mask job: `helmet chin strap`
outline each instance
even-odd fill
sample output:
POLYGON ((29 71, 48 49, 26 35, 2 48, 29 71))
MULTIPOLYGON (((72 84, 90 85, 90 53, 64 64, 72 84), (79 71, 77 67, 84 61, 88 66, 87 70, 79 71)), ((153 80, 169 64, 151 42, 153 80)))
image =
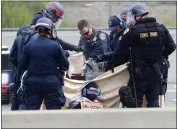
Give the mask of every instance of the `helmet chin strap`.
POLYGON ((142 16, 137 20, 136 20, 136 16, 134 16, 134 20, 136 21, 140 20, 140 18, 141 20, 144 15, 140 15, 142 16))

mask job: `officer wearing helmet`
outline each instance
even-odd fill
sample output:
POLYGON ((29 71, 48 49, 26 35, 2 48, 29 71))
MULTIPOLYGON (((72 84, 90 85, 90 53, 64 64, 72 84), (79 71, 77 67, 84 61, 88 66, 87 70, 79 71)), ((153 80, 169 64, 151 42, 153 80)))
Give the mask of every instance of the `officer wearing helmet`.
POLYGON ((127 18, 127 14, 129 11, 128 7, 127 9, 125 9, 121 12, 120 16, 122 20, 126 23, 127 18))
POLYGON ((163 57, 167 57, 176 50, 176 45, 169 32, 166 27, 162 24, 158 23, 154 17, 148 17, 148 11, 145 5, 141 3, 136 3, 131 7, 130 11, 127 15, 127 24, 130 25, 130 29, 125 30, 119 46, 117 47, 116 54, 113 59, 108 61, 104 66, 107 70, 120 65, 124 63, 129 61, 131 62, 128 67, 130 75, 130 79, 128 85, 128 86, 133 87, 135 83, 135 88, 133 88, 134 92, 134 97, 137 98, 137 102, 136 106, 141 107, 142 105, 143 97, 145 94, 147 101, 147 107, 159 107, 159 102, 158 100, 161 77, 160 63, 163 59, 163 57), (127 51, 131 52, 129 56, 127 56, 127 51), (128 58, 122 59, 123 56, 128 58))
POLYGON ((17 35, 16 39, 15 39, 10 51, 9 58, 10 61, 13 65, 12 74, 13 72, 13 79, 12 77, 13 82, 9 87, 10 91, 13 93, 13 97, 12 101, 11 110, 15 110, 22 109, 20 105, 23 105, 21 104, 25 102, 23 101, 22 101, 21 97, 17 92, 20 86, 21 82, 21 76, 24 72, 24 71, 19 69, 19 64, 18 60, 19 60, 22 54, 22 51, 25 45, 28 44, 29 41, 34 39, 37 38, 37 34, 38 35, 34 28, 35 28, 35 25, 38 19, 42 17, 41 16, 37 16, 33 18, 30 25, 25 27, 21 28, 17 34, 17 35))
POLYGON ((55 41, 51 40, 53 29, 55 29, 55 26, 51 20, 45 17, 38 19, 35 29, 38 32, 39 36, 35 39, 30 41, 24 48, 22 56, 20 60, 20 64, 19 65, 20 69, 26 70, 28 71, 27 75, 28 75, 27 83, 25 92, 26 104, 27 110, 37 110, 39 109, 43 99, 44 99, 45 104, 47 109, 60 109, 65 103, 66 99, 63 93, 61 82, 57 76, 57 67, 58 67, 64 71, 67 71, 69 67, 69 63, 66 56, 65 57, 65 53, 59 44, 55 41))
MULTIPOLYGON (((78 52, 82 51, 82 49, 76 46, 66 42, 61 39, 58 38, 56 32, 56 28, 57 30, 60 26, 60 24, 61 24, 64 17, 63 14, 64 14, 64 10, 62 6, 59 2, 51 2, 47 4, 44 10, 41 11, 34 15, 34 18, 37 20, 42 17, 46 17, 50 19, 54 24, 55 26, 55 30, 52 32, 56 35, 53 35, 53 40, 54 40, 59 43, 60 43, 60 44, 64 50, 76 51, 78 52)), ((25 29, 29 28, 29 25, 28 25, 21 27, 17 33, 17 35, 21 34, 24 28, 25 29)))

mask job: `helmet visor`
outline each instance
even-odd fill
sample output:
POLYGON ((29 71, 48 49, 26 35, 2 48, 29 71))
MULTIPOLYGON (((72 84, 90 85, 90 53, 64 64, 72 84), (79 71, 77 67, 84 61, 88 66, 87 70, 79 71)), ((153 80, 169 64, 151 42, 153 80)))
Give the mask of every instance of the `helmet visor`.
POLYGON ((59 28, 61 24, 63 19, 57 18, 59 19, 55 22, 54 23, 56 29, 58 29, 59 28))
POLYGON ((128 12, 130 13, 127 13, 127 18, 126 23, 127 27, 131 27, 134 26, 135 22, 134 15, 133 16, 132 12, 128 12))

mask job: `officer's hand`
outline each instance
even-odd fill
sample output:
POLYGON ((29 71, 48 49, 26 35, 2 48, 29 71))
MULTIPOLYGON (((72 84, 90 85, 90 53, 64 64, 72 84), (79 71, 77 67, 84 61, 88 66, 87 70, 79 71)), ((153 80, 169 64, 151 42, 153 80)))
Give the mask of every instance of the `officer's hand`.
POLYGON ((77 52, 82 52, 83 50, 83 48, 81 47, 76 47, 75 50, 77 52))
POLYGON ((104 61, 103 56, 104 55, 97 55, 99 56, 95 56, 96 63, 97 62, 103 62, 104 61))
POLYGON ((67 58, 70 56, 69 52, 66 50, 65 49, 65 54, 67 58))

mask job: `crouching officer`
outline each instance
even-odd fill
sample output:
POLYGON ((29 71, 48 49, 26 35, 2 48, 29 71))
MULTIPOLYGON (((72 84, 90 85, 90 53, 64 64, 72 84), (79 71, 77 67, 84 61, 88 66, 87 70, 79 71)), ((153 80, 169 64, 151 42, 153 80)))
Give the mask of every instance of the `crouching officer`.
POLYGON ((80 32, 81 36, 82 35, 79 42, 78 47, 83 49, 83 53, 85 57, 86 61, 89 58, 95 58, 96 55, 101 55, 106 52, 107 52, 109 48, 108 47, 108 43, 109 39, 107 34, 103 32, 94 30, 92 27, 92 25, 90 25, 88 21, 83 19, 84 20, 80 20, 78 24, 78 28, 80 32))
POLYGON ((128 68, 130 72, 130 75, 129 86, 133 87, 135 100, 137 98, 137 102, 136 106, 141 107, 142 105, 143 100, 143 96, 145 95, 148 103, 147 107, 159 107, 159 103, 158 99, 159 93, 160 78, 161 76, 160 63, 163 57, 163 56, 167 57, 176 49, 176 45, 173 40, 171 36, 165 26, 156 22, 156 19, 152 17, 147 17, 148 13, 149 13, 144 4, 140 3, 136 3, 138 4, 133 5, 130 11, 127 15, 127 22, 135 23, 132 28, 130 28, 124 32, 124 36, 123 36, 120 44, 118 47, 117 54, 112 61, 108 61, 108 63, 106 63, 105 67, 109 68, 111 66, 115 67, 122 64, 122 61, 120 57, 126 55, 129 49, 130 53, 129 59, 126 60, 131 62, 128 68))
POLYGON ((68 70, 69 66, 69 63, 67 59, 64 51, 57 42, 54 41, 50 39, 52 36, 52 30, 56 28, 55 27, 50 19, 44 17, 39 19, 35 27, 36 30, 39 34, 38 38, 34 40, 30 41, 30 43, 25 46, 24 49, 20 62, 20 68, 28 71, 28 78, 26 88, 26 97, 25 95, 26 101, 26 105, 28 110, 36 110, 40 109, 43 98, 47 109, 59 109, 64 105, 66 100, 62 89, 61 82, 57 76, 57 67, 58 67, 64 71, 68 70))

